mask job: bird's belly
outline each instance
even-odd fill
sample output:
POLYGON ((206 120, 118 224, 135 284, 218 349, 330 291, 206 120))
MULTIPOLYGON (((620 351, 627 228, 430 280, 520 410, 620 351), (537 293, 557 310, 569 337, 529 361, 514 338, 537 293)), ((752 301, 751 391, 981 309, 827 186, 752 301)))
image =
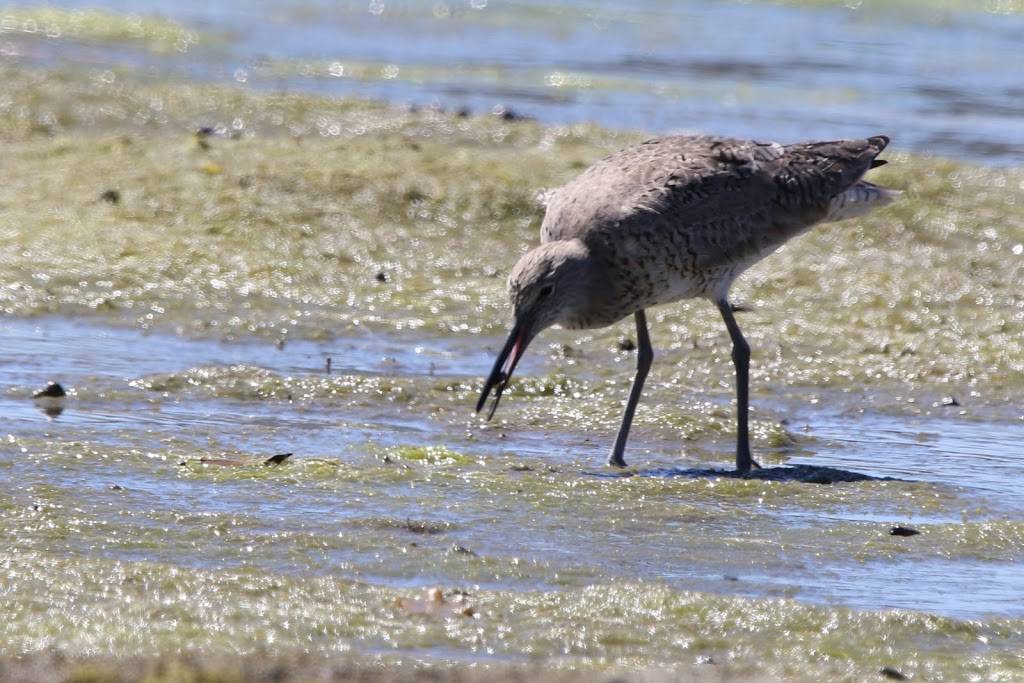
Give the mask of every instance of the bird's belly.
POLYGON ((646 305, 656 305, 675 302, 685 299, 706 296, 710 280, 707 273, 671 273, 666 276, 662 287, 658 288, 654 291, 650 302, 646 305))
POLYGON ((737 262, 711 268, 697 269, 690 271, 674 271, 652 274, 648 281, 651 283, 636 300, 634 305, 636 309, 677 302, 685 299, 706 297, 715 300, 725 298, 732 283, 751 263, 745 262, 737 262))

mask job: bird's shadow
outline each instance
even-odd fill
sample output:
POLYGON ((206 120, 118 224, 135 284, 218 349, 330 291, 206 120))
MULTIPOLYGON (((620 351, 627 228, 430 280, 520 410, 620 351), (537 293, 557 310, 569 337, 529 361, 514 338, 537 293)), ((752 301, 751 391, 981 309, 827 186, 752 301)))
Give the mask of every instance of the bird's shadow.
POLYGON ((891 477, 877 477, 857 472, 830 467, 809 465, 794 465, 791 466, 767 467, 753 470, 747 473, 739 473, 738 471, 712 468, 656 468, 645 470, 587 471, 587 475, 606 478, 647 477, 660 477, 664 478, 681 477, 694 479, 713 478, 726 478, 818 484, 829 484, 870 481, 901 481, 891 477))

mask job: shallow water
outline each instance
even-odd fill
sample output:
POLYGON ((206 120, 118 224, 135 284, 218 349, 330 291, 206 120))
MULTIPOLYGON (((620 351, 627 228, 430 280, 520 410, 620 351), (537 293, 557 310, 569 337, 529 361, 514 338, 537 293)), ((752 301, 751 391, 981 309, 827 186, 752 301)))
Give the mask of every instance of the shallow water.
MULTIPOLYGON (((1021 425, 836 411, 850 400, 838 394, 831 409, 811 408, 795 399, 771 406, 798 426, 796 455, 782 461, 846 469, 892 480, 832 484, 744 481, 689 475, 685 468, 704 465, 639 429, 633 468, 624 477, 601 466, 610 434, 595 434, 592 441, 566 430, 491 429, 469 416, 471 406, 433 398, 430 412, 402 409, 387 392, 374 396, 264 397, 235 382, 250 367, 301 381, 313 378, 343 386, 353 377, 392 377, 419 387, 481 376, 490 360, 475 338, 405 340, 376 334, 329 343, 214 343, 51 319, 32 321, 3 322, 0 411, 9 419, 0 475, 8 520, 6 546, 61 555, 155 562, 193 569, 251 568, 276 575, 338 575, 399 589, 436 583, 498 590, 555 590, 641 579, 676 588, 755 597, 779 596, 866 609, 906 608, 959 618, 1024 617, 1024 576, 1017 565, 1024 551, 1024 501, 1017 485, 1024 466, 1014 448, 1021 425), (52 419, 35 405, 29 392, 56 377, 71 391, 64 412, 52 419), (187 383, 150 389, 158 377, 205 367, 187 383), (923 532, 911 539, 889 536, 889 527, 902 522, 923 532), (256 464, 272 453, 296 452, 278 469, 256 464), (241 467, 202 464, 201 457, 242 459, 241 467), (325 358, 332 358, 332 376, 325 376, 325 358), (430 528, 417 534, 413 520, 430 528), (474 553, 451 552, 456 544, 474 553)), ((523 369, 528 376, 550 370, 538 362, 523 369)))
MULTIPOLYGON (((53 318, 5 318, 0 333, 0 410, 7 420, 0 444, 0 607, 8 617, 0 627, 2 652, 130 655, 176 651, 217 653, 261 650, 480 662, 543 661, 578 666, 658 666, 710 660, 781 676, 860 679, 884 665, 942 676, 1014 676, 1024 638, 1024 522, 1018 486, 1024 465, 1015 449, 1020 425, 947 415, 932 418, 861 410, 857 400, 837 392, 817 405, 806 396, 755 394, 755 403, 787 417, 793 439, 782 449, 757 445, 776 462, 831 466, 884 479, 834 484, 741 480, 693 474, 695 468, 728 465, 728 445, 716 436, 697 438, 685 447, 641 425, 634 434, 633 467, 623 473, 601 465, 611 433, 515 424, 488 427, 442 387, 480 377, 491 358, 477 335, 415 338, 371 333, 325 342, 217 342, 53 318), (474 617, 417 615, 395 605, 436 584, 474 608, 474 617), (49 379, 59 379, 70 393, 59 415, 46 414, 30 393, 49 379), (263 467, 261 460, 279 451, 295 454, 278 468, 263 467), (270 374, 285 386, 318 390, 266 392, 270 374), (921 531, 911 538, 888 534, 895 523, 921 531), (394 386, 420 397, 411 403, 394 393, 394 386), (238 465, 203 463, 203 457, 236 460, 238 465), (359 379, 388 378, 390 385, 360 384, 359 379)), ((522 366, 525 376, 548 374, 552 360, 534 357, 522 366)))
POLYGON ((69 32, 70 19, 57 16, 25 26, 32 13, 17 14, 0 37, 0 53, 29 64, 88 64, 100 70, 132 64, 147 71, 258 87, 377 98, 393 102, 487 111, 499 106, 555 124, 590 120, 606 126, 651 132, 693 130, 784 140, 891 134, 901 148, 1001 164, 1024 162, 1024 131, 1019 60, 1024 18, 1019 1, 917 3, 912 0, 869 0, 865 2, 666 2, 662 0, 546 3, 531 0, 434 2, 295 2, 289 3, 60 0, 47 4, 63 8, 104 7, 116 15, 157 15, 180 23, 180 35, 156 29, 139 41, 111 40, 102 30, 69 32), (48 37, 41 27, 56 26, 57 37, 48 37))

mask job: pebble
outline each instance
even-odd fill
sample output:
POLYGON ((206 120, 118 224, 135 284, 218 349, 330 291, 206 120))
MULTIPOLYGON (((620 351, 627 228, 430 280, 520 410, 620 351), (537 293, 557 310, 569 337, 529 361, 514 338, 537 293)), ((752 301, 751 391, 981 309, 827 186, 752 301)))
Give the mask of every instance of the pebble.
POLYGON ((66 397, 66 392, 60 383, 50 381, 45 388, 35 393, 32 397, 37 399, 42 398, 61 398, 66 397))

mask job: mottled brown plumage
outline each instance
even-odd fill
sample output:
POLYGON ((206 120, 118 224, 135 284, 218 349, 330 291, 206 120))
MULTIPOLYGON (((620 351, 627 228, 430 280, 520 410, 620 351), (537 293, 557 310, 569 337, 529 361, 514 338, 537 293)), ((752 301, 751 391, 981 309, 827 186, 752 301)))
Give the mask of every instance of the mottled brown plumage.
POLYGON ((747 346, 732 315, 727 299, 730 286, 740 273, 816 223, 848 219, 890 202, 898 193, 861 180, 865 172, 883 162, 875 159, 889 142, 884 136, 853 140, 783 145, 710 136, 673 136, 654 139, 620 151, 600 161, 550 196, 541 230, 542 245, 525 255, 511 272, 509 286, 517 323, 486 385, 477 409, 481 409, 491 388, 497 387, 495 405, 525 347, 540 330, 557 323, 570 328, 604 327, 633 313, 641 340, 637 375, 610 462, 620 465, 629 425, 653 353, 647 340, 644 308, 692 297, 708 297, 719 307, 733 340, 739 404, 737 466, 743 472, 752 466, 747 435, 747 346))

